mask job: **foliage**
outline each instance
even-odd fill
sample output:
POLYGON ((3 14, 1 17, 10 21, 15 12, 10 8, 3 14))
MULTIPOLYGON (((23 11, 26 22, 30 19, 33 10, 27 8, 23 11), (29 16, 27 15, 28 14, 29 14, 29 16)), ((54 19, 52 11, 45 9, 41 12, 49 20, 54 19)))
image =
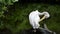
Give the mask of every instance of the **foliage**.
POLYGON ((5 26, 10 29, 10 28, 13 33, 15 33, 21 30, 28 29, 31 28, 31 25, 29 24, 29 19, 28 19, 29 14, 31 11, 38 9, 40 12, 47 11, 50 13, 50 15, 51 16, 50 19, 48 19, 41 22, 42 24, 43 22, 46 23, 49 29, 58 33, 57 34, 59 34, 59 31, 60 31, 60 23, 59 23, 60 21, 59 20, 60 19, 59 13, 60 14, 60 6, 59 5, 41 4, 40 3, 19 4, 19 3, 15 3, 14 6, 9 7, 9 11, 7 15, 6 18, 5 18, 6 20, 4 22, 7 23, 5 26), (16 6, 14 7, 14 6, 16 6), (28 28, 27 28, 28 27, 28 28))
POLYGON ((6 23, 5 24, 6 16, 5 14, 8 14, 5 12, 8 12, 8 6, 12 5, 19 0, 0 0, 0 28, 3 29, 5 27, 6 23))
POLYGON ((0 3, 2 3, 6 5, 9 5, 14 4, 12 3, 19 1, 17 0, 0 0, 0 3))
POLYGON ((17 0, 0 0, 0 14, 1 14, 0 18, 3 14, 5 10, 6 12, 8 8, 6 7, 8 6, 14 4, 12 3, 19 1, 17 0))
MULTIPOLYGON (((31 28, 31 24, 30 26, 28 17, 30 12, 37 9, 41 12, 46 11, 48 11, 49 12, 51 17, 50 18, 50 19, 45 20, 39 23, 43 23, 43 22, 47 24, 48 28, 53 31, 57 32, 57 34, 60 34, 60 5, 55 5, 45 4, 41 3, 43 4, 39 3, 26 3, 28 4, 24 3, 26 4, 14 3, 16 4, 12 4, 14 5, 9 7, 8 6, 8 12, 3 15, 5 15, 4 19, 3 17, 0 17, 0 24, 1 22, 0 27, 2 29, 5 27, 9 29, 15 34, 15 33, 20 31, 21 30, 27 29, 31 28)), ((7 7, 3 8, 2 9, 7 10, 7 9, 4 9, 7 7)), ((5 12, 0 12, 3 13, 5 12)), ((3 4, 3 6, 4 6, 4 5, 3 4)), ((2 11, 3 10, 1 10, 1 11, 2 11)))

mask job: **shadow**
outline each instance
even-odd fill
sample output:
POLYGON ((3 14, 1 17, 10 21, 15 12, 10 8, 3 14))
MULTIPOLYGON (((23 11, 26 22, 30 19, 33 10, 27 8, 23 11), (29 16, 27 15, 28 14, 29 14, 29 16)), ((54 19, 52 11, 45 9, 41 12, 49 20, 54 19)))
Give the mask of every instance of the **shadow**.
POLYGON ((0 34, 12 34, 11 30, 10 30, 6 28, 2 29, 0 29, 0 34))

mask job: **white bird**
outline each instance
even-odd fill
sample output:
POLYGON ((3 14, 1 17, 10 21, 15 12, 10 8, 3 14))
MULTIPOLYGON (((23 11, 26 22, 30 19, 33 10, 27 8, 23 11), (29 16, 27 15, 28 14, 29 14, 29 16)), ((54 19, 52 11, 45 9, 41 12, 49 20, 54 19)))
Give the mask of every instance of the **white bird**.
POLYGON ((33 28, 34 29, 38 29, 40 26, 39 22, 45 19, 45 18, 49 18, 50 16, 48 12, 44 12, 40 13, 37 9, 36 11, 32 11, 29 15, 29 19, 30 23, 33 28), (44 17, 42 18, 38 17, 41 16, 44 15, 44 17))

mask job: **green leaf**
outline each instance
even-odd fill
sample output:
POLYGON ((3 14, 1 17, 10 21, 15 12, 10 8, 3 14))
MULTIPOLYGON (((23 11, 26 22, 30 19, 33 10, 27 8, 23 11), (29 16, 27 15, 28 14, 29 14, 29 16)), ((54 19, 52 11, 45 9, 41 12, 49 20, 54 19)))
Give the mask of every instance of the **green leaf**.
POLYGON ((19 1, 17 0, 0 0, 0 3, 2 3, 6 5, 12 5, 13 3, 19 1))

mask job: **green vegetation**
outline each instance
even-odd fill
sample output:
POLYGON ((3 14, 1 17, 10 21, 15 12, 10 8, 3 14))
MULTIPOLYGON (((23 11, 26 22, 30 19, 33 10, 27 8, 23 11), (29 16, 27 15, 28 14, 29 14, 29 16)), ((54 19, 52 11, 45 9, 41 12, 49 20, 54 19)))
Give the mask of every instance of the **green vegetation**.
POLYGON ((28 29, 32 27, 30 26, 28 17, 30 12, 37 9, 41 12, 46 11, 48 11, 49 12, 51 17, 50 18, 50 19, 45 20, 40 23, 44 23, 43 22, 47 24, 48 28, 53 31, 54 31, 58 32, 56 33, 59 34, 60 30, 60 22, 59 24, 60 20, 60 15, 59 17, 60 11, 60 5, 52 5, 48 4, 36 3, 30 3, 26 4, 25 2, 25 4, 15 3, 15 4, 9 7, 8 6, 8 10, 7 14, 3 14, 5 15, 5 17, 1 17, 0 20, 0 28, 3 29, 5 27, 9 29, 14 33, 21 31, 19 30, 28 29))
POLYGON ((8 12, 8 7, 9 5, 13 5, 13 3, 19 1, 17 0, 0 0, 0 17, 6 17, 2 14, 6 11, 8 12))

